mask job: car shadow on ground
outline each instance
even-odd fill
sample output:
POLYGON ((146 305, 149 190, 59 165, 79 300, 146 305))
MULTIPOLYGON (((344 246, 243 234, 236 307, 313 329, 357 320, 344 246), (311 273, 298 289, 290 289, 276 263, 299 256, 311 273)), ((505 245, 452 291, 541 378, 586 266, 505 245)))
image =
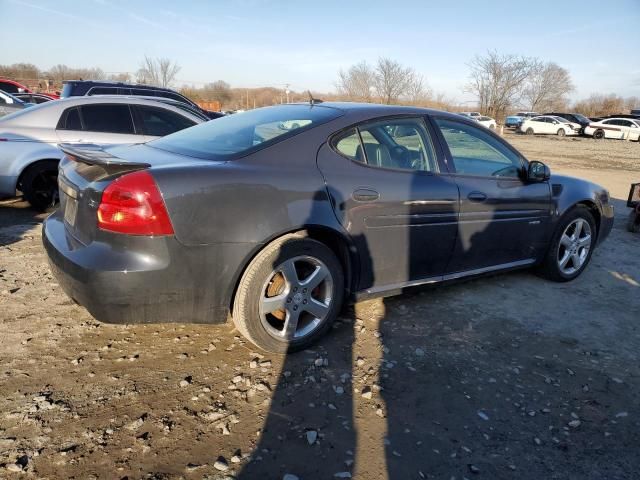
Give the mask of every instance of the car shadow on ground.
POLYGON ((18 198, 4 199, 0 200, 0 247, 4 247, 20 241, 26 232, 30 231, 37 225, 41 224, 49 213, 43 213, 32 209, 26 201, 19 197, 18 198))

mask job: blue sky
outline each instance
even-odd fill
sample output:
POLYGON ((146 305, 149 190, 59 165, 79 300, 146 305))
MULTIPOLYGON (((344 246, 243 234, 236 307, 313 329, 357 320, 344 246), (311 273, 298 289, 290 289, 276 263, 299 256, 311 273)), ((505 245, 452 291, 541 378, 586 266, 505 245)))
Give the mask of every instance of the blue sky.
POLYGON ((363 60, 374 63, 379 56, 387 56, 414 68, 423 75, 434 90, 463 101, 472 99, 461 90, 468 78, 468 62, 476 55, 494 49, 502 53, 516 53, 555 62, 569 70, 576 86, 573 99, 582 98, 594 93, 614 93, 625 96, 640 95, 640 0, 594 1, 590 0, 478 1, 457 0, 448 2, 419 0, 387 1, 326 0, 313 2, 301 0, 170 1, 160 0, 0 0, 0 63, 30 62, 46 69, 60 63, 76 67, 99 67, 108 72, 136 71, 144 55, 169 57, 182 66, 176 84, 199 84, 221 79, 240 87, 291 85, 294 90, 333 91, 338 70, 363 60))

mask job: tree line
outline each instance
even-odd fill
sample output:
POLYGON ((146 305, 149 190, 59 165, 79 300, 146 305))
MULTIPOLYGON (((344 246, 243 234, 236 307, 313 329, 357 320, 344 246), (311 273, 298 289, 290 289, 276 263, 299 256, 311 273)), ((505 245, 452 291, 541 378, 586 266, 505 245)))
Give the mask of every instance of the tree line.
MULTIPOLYGON (((640 100, 636 97, 624 98, 615 94, 595 94, 571 104, 569 94, 575 90, 569 71, 553 62, 544 62, 538 58, 489 51, 485 54, 475 56, 469 63, 469 76, 463 90, 477 98, 477 109, 500 120, 512 110, 549 111, 575 111, 588 116, 598 116, 626 112, 640 106, 640 100)), ((456 101, 442 93, 434 92, 424 76, 411 67, 387 57, 380 57, 374 65, 363 61, 338 71, 334 92, 324 93, 313 92, 314 97, 329 100, 340 100, 423 106, 453 111, 461 110, 456 101)), ((29 87, 36 81, 39 88, 48 90, 61 89, 63 81, 72 79, 105 80, 141 83, 167 87, 175 86, 179 82, 177 76, 181 68, 176 62, 166 58, 153 58, 145 56, 135 72, 106 73, 100 68, 74 68, 59 64, 45 71, 30 63, 0 65, 0 76, 19 80, 30 80, 29 87)), ((234 88, 222 79, 201 86, 183 85, 178 90, 195 101, 218 101, 224 109, 246 109, 282 103, 308 100, 308 93, 273 87, 251 88, 234 88)))

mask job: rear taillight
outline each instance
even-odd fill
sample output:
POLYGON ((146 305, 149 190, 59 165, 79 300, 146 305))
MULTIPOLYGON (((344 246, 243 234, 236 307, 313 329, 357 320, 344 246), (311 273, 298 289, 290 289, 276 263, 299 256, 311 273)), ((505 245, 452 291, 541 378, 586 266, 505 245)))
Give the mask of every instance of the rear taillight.
POLYGON ((146 171, 138 171, 133 173, 123 175, 115 180, 104 190, 98 210, 98 227, 103 230, 132 235, 170 235, 174 233, 163 198, 151 174, 146 171))

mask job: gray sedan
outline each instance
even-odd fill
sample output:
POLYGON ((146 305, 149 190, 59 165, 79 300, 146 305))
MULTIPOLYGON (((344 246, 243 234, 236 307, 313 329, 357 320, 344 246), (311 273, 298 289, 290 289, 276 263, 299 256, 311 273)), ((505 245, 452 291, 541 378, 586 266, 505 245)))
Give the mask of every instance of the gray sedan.
POLYGON ((142 145, 122 147, 62 147, 67 154, 60 167, 61 208, 44 222, 43 239, 52 269, 63 289, 99 320, 109 322, 225 322, 230 315, 237 329, 260 348, 277 352, 305 348, 327 331, 340 310, 343 300, 395 294, 411 286, 444 282, 517 268, 538 267, 547 278, 557 281, 571 281, 584 271, 596 246, 606 238, 613 225, 613 210, 606 189, 582 180, 554 175, 540 162, 530 161, 495 133, 460 115, 418 108, 315 102, 258 109, 209 122, 142 145))
POLYGON ((102 96, 98 97, 77 97, 47 102, 18 112, 0 119, 0 196, 14 196, 17 190, 21 191, 32 206, 38 209, 45 209, 55 203, 57 196, 57 178, 58 162, 64 156, 57 144, 68 143, 128 144, 142 143, 195 125, 206 121, 203 116, 194 114, 178 106, 143 99, 118 96, 102 96))

